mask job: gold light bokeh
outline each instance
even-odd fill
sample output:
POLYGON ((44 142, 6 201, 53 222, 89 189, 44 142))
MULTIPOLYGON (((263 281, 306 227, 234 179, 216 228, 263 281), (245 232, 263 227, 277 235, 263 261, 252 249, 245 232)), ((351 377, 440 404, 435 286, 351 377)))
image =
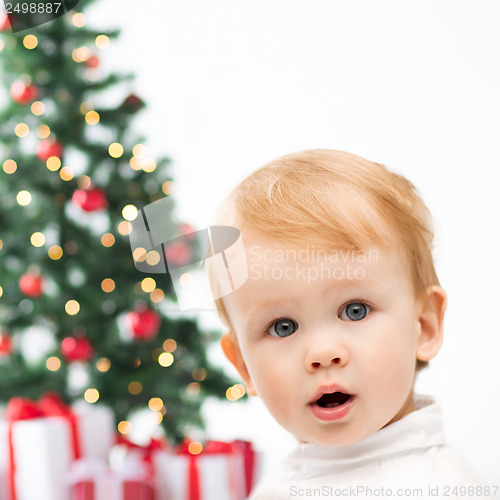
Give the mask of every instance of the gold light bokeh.
POLYGON ((22 206, 26 206, 30 204, 32 200, 32 196, 30 192, 25 190, 19 191, 16 197, 17 203, 22 206))
POLYGON ((105 233, 101 238, 101 242, 103 246, 108 247, 112 247, 115 243, 115 238, 113 234, 109 233, 105 233))
POLYGON ((105 49, 109 46, 110 42, 110 41, 109 37, 103 34, 102 34, 98 36, 97 36, 95 41, 95 45, 100 49, 105 49))
POLYGON ((149 277, 147 277, 142 280, 141 284, 141 288, 144 292, 149 293, 153 291, 156 287, 156 282, 153 278, 149 277))
POLYGON ((75 13, 72 18, 73 25, 79 28, 84 27, 86 23, 86 16, 82 13, 75 13))
POLYGON ((119 432, 122 434, 129 434, 132 430, 132 426, 131 422, 127 421, 120 421, 117 427, 119 432))
POLYGON ((89 403, 96 403, 100 397, 99 392, 97 389, 93 388, 89 388, 85 391, 84 395, 84 399, 89 403))
POLYGON ((45 237, 43 233, 40 232, 36 232, 31 235, 30 241, 33 246, 38 247, 42 247, 45 243, 45 237))
POLYGON ((73 179, 74 178, 74 174, 73 170, 69 167, 63 167, 60 171, 60 175, 61 179, 65 181, 69 181, 73 179))
POLYGON ((47 168, 51 171, 57 171, 61 166, 61 161, 59 157, 55 156, 52 156, 47 159, 46 164, 47 168))
POLYGON ((149 400, 148 405, 151 411, 159 411, 163 408, 164 404, 162 399, 158 397, 154 397, 149 400))
POLYGON ((161 289, 157 288, 150 293, 150 297, 151 301, 155 303, 159 303, 164 300, 165 296, 164 292, 161 289))
POLYGON ((124 219, 128 221, 132 221, 136 219, 138 215, 138 210, 136 206, 131 204, 129 204, 124 207, 122 211, 122 215, 124 219))
POLYGON ((95 125, 100 122, 100 117, 98 113, 95 111, 90 111, 85 114, 85 120, 87 124, 91 125, 95 125))
POLYGON ((132 229, 132 225, 127 221, 123 221, 118 224, 118 232, 123 235, 125 236, 129 235, 132 229))
POLYGON ((162 190, 164 194, 168 195, 172 194, 174 188, 174 184, 173 181, 165 181, 162 186, 162 190))
POLYGON ((163 347, 164 351, 168 353, 169 352, 171 353, 175 351, 177 347, 177 342, 173 339, 168 339, 163 342, 163 347))
POLYGON ((190 444, 189 442, 188 449, 189 453, 193 455, 197 455, 201 453, 203 449, 203 447, 202 443, 198 442, 191 442, 190 444))
POLYGON ((73 50, 72 55, 73 60, 78 63, 84 62, 88 60, 91 56, 91 52, 89 48, 85 46, 73 50))
POLYGON ((119 143, 113 143, 109 146, 108 150, 109 154, 114 158, 118 158, 122 156, 124 151, 123 146, 119 143))
POLYGON ((49 257, 53 260, 59 260, 63 255, 63 250, 60 246, 56 245, 54 245, 49 248, 48 253, 49 257))
POLYGON ((109 293, 113 291, 115 289, 116 285, 114 281, 110 278, 107 278, 103 280, 101 284, 101 287, 104 292, 109 293))
POLYGON ((23 40, 23 44, 25 48, 30 49, 30 50, 36 48, 38 44, 38 40, 36 36, 29 34, 31 35, 26 35, 23 40))
POLYGON ((141 247, 137 247, 133 252, 133 257, 136 262, 142 262, 146 259, 147 255, 147 252, 145 248, 141 247))
POLYGON ((29 133, 29 126, 25 123, 20 123, 16 125, 14 130, 16 135, 20 138, 22 138, 26 137, 29 133))
POLYGON ((45 105, 43 102, 39 101, 34 101, 31 106, 31 110, 34 115, 39 116, 43 115, 45 111, 45 105))
POLYGON ((103 373, 107 372, 110 368, 111 366, 111 362, 108 358, 104 357, 99 359, 96 363, 96 367, 99 371, 103 373))
POLYGON ((48 370, 52 371, 56 371, 60 369, 61 365, 61 361, 59 358, 55 357, 49 357, 46 362, 46 366, 48 370))
POLYGON ((168 367, 172 365, 174 361, 174 357, 171 353, 167 352, 164 352, 158 356, 158 363, 163 367, 168 367))
POLYGON ((65 310, 68 315, 72 315, 73 316, 79 313, 80 309, 80 305, 77 300, 72 299, 68 301, 67 301, 65 305, 65 310))
POLYGON ((143 387, 141 383, 137 381, 133 381, 129 383, 128 388, 129 393, 133 395, 137 395, 141 393, 143 389, 143 387))
POLYGON ((147 264, 151 266, 155 266, 156 265, 160 262, 161 258, 160 254, 156 250, 152 250, 147 253, 146 260, 147 264))
POLYGON ((8 159, 4 161, 3 166, 3 170, 8 174, 12 174, 16 172, 17 170, 17 164, 14 160, 10 159, 8 159))
POLYGON ((40 139, 44 139, 48 137, 50 134, 50 129, 47 125, 43 124, 37 128, 37 134, 40 139))

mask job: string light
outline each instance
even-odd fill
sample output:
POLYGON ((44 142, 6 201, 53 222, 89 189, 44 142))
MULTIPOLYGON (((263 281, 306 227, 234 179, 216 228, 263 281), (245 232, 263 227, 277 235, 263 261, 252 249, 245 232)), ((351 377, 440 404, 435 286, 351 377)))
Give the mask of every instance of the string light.
POLYGON ((124 207, 122 211, 122 215, 124 219, 128 221, 132 221, 136 219, 138 215, 138 210, 136 206, 131 204, 129 204, 124 207))
POLYGON ((109 154, 114 158, 118 158, 122 156, 124 151, 123 146, 119 143, 113 143, 109 146, 108 150, 109 154))
POLYGON ((192 274, 188 273, 185 273, 180 276, 179 281, 180 285, 185 288, 188 288, 192 286, 194 282, 194 278, 192 274))
POLYGON ((97 36, 95 42, 96 47, 100 49, 105 49, 109 46, 110 42, 109 37, 103 34, 97 36))
POLYGON ((89 48, 85 46, 84 46, 73 50, 72 55, 73 60, 78 63, 84 62, 88 60, 91 56, 91 52, 89 48))
POLYGON ((190 444, 189 442, 188 449, 189 453, 193 455, 197 455, 201 453, 203 449, 203 447, 202 443, 198 442, 191 442, 190 444))
POLYGON ((92 183, 91 179, 87 175, 83 175, 79 177, 77 183, 79 188, 85 190, 90 188, 92 183))
POLYGON ((49 357, 46 362, 46 366, 48 370, 52 371, 56 371, 60 369, 61 365, 61 361, 59 358, 55 357, 49 357))
POLYGON ((39 101, 34 101, 31 106, 31 110, 34 115, 39 116, 43 115, 45 111, 45 105, 43 102, 39 101))
POLYGON ((126 236, 129 235, 132 229, 132 225, 129 223, 131 222, 123 221, 118 224, 118 232, 122 235, 126 236))
POLYGON ((96 363, 96 367, 99 371, 103 373, 108 371, 109 370, 111 366, 111 362, 108 358, 104 357, 99 359, 96 363))
POLYGON ((153 172, 157 167, 157 164, 155 160, 150 158, 144 161, 142 169, 146 172, 149 173, 153 172))
POLYGON ((115 283, 111 278, 107 278, 103 280, 101 284, 101 287, 104 292, 108 293, 112 292, 115 288, 115 283))
POLYGON ((146 148, 142 143, 141 145, 140 143, 135 145, 132 151, 135 156, 139 156, 139 157, 145 154, 146 150, 146 148))
POLYGON ((241 384, 235 384, 235 385, 228 388, 226 392, 226 398, 231 401, 235 401, 243 397, 246 391, 244 386, 241 384))
POLYGON ((101 242, 103 246, 107 247, 111 247, 113 246, 115 242, 115 238, 113 234, 109 233, 105 233, 101 238, 101 242))
POLYGON ((161 423, 163 419, 163 416, 161 412, 151 412, 151 419, 153 424, 157 425, 161 423))
POLYGON ((177 344, 175 340, 173 339, 166 339, 163 344, 163 348, 166 352, 170 352, 170 353, 175 351, 177 347, 177 344))
POLYGON ((61 166, 61 161, 59 157, 55 156, 52 156, 47 159, 46 163, 46 167, 51 171, 57 171, 61 166))
POLYGON ((85 114, 85 120, 87 124, 91 125, 95 125, 100 122, 100 117, 98 113, 95 111, 90 111, 85 114))
POLYGON ((191 396, 196 396, 200 391, 200 384, 196 382, 193 382, 187 385, 186 392, 191 396))
POLYGON ((79 313, 80 309, 80 305, 77 301, 72 299, 72 300, 67 301, 65 305, 65 310, 68 315, 72 315, 73 316, 79 313))
POLYGON ((63 255, 63 250, 60 246, 56 245, 54 245, 49 248, 48 253, 49 257, 53 260, 59 260, 63 255))
POLYGON ((137 247, 133 252, 133 257, 136 262, 143 262, 146 258, 148 253, 145 248, 141 247, 137 247))
POLYGON ((29 34, 31 35, 26 35, 23 40, 23 44, 25 48, 30 49, 30 50, 35 48, 38 44, 38 40, 36 36, 29 34))
POLYGON ((8 174, 12 174, 16 172, 17 168, 17 164, 14 160, 10 159, 8 159, 4 161, 3 166, 3 170, 8 174))
POLYGON ((163 367, 168 367, 172 365, 174 361, 174 357, 171 353, 167 352, 163 352, 158 358, 158 363, 163 367))
POLYGON ((85 26, 86 22, 86 16, 82 13, 75 13, 72 18, 72 22, 76 27, 81 28, 85 26))
POLYGON ((161 289, 157 288, 150 293, 150 297, 151 301, 155 303, 159 303, 163 301, 165 296, 164 297, 164 293, 161 289))
POLYGON ((154 279, 150 277, 148 277, 143 279, 141 283, 141 287, 144 292, 149 293, 153 291, 156 287, 156 283, 154 279))
POLYGON ((149 400, 148 405, 151 411, 159 411, 163 408, 164 404, 162 399, 158 397, 154 397, 149 400))
POLYGON ((96 388, 90 388, 85 391, 84 395, 84 399, 89 403, 96 403, 100 397, 99 392, 96 388))
POLYGON ((137 395, 141 393, 143 389, 143 387, 141 383, 136 381, 132 381, 128 386, 128 389, 129 393, 133 395, 137 395))
POLYGON ((3 289, 0 285, 0 297, 2 297, 3 293, 3 289))
POLYGON ((41 124, 37 129, 37 134, 40 139, 44 139, 48 137, 49 136, 51 132, 49 127, 47 125, 41 124))
POLYGON ((61 179, 65 181, 69 181, 73 179, 74 178, 74 174, 73 170, 69 167, 63 167, 60 171, 60 175, 61 179))
POLYGON ((16 199, 18 204, 22 206, 26 206, 30 204, 32 200, 32 196, 31 193, 25 190, 21 190, 23 191, 18 192, 16 199))
POLYGON ((14 130, 17 137, 18 136, 20 138, 26 137, 29 133, 29 126, 25 123, 21 123, 17 124, 14 130))
POLYGON ((131 422, 127 421, 120 421, 117 427, 119 432, 122 434, 128 434, 130 433, 132 429, 132 425, 131 422))
POLYGON ((165 181, 162 186, 162 190, 165 195, 170 195, 173 191, 174 185, 173 181, 165 181))
POLYGON ((142 166, 141 162, 140 161, 136 156, 132 156, 130 160, 129 159, 129 163, 132 169, 136 171, 141 170, 142 166))
POLYGON ((33 233, 30 239, 32 245, 36 247, 42 247, 45 243, 45 237, 43 233, 39 232, 34 232, 36 233, 33 233))

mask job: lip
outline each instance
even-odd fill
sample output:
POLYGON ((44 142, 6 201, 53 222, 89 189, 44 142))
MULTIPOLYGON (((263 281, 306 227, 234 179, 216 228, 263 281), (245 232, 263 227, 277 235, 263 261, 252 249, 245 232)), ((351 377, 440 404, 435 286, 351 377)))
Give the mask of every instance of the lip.
POLYGON ((308 404, 313 414, 319 419, 327 422, 340 420, 349 414, 357 396, 341 386, 334 384, 336 385, 329 385, 321 386, 313 398, 308 404), (335 392, 341 392, 345 394, 350 394, 350 398, 342 405, 331 408, 325 408, 316 404, 317 400, 324 394, 335 392))

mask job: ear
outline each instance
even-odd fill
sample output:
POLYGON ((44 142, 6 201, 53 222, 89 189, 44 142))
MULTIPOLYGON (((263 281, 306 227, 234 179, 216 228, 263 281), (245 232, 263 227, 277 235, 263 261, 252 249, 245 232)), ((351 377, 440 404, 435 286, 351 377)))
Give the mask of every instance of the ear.
POLYGON ((256 396, 256 391, 247 368, 242 355, 236 336, 233 332, 228 332, 223 335, 220 342, 222 349, 228 359, 235 367, 245 383, 247 388, 247 392, 249 395, 256 396))
POLYGON ((419 319, 420 330, 417 342, 417 359, 424 361, 428 361, 436 356, 441 346, 443 338, 443 321, 447 303, 447 298, 445 292, 441 287, 435 285, 427 288, 422 301, 419 319))

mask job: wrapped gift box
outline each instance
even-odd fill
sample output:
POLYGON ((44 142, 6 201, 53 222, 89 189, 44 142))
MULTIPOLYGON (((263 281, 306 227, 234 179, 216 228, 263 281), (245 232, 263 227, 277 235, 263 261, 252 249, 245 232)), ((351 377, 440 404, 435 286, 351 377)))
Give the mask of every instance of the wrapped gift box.
POLYGON ((106 456, 111 446, 114 434, 111 410, 94 408, 78 409, 79 415, 66 405, 56 395, 45 395, 37 402, 21 398, 13 398, 9 403, 5 417, 0 423, 0 500, 69 500, 69 485, 65 480, 68 476, 72 461, 88 453, 98 457, 106 456))
POLYGON ((245 500, 253 485, 255 468, 255 454, 249 443, 238 441, 231 443, 225 443, 209 441, 200 453, 195 455, 189 452, 189 447, 187 443, 174 451, 157 451, 153 456, 157 496, 156 500, 245 500))
POLYGON ((70 500, 155 500, 155 496, 151 471, 143 461, 128 460, 120 470, 109 469, 104 462, 93 459, 80 459, 73 463, 70 475, 70 500))

